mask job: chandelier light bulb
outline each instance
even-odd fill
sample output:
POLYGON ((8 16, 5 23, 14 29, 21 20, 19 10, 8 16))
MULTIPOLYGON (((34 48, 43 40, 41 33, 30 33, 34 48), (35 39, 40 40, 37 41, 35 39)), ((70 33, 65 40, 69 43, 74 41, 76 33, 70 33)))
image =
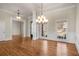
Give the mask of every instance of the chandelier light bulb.
POLYGON ((17 19, 21 19, 21 17, 19 16, 16 17, 17 19))
POLYGON ((47 23, 48 22, 48 18, 47 20, 43 14, 42 16, 38 16, 38 19, 35 21, 38 23, 47 23))
POLYGON ((38 19, 35 21, 38 22, 38 19))
POLYGON ((45 22, 48 22, 48 19, 46 19, 45 22))
POLYGON ((38 20, 39 19, 42 17, 38 16, 38 20))
POLYGON ((40 18, 40 22, 42 22, 42 18, 40 18))

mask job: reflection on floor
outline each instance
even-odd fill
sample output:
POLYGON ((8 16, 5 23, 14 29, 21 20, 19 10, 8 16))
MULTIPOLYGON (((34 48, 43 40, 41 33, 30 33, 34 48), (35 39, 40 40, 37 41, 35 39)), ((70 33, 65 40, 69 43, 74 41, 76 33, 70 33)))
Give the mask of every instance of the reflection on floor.
POLYGON ((78 54, 76 48, 74 44, 66 43, 58 42, 50 40, 39 40, 41 39, 37 40, 31 40, 27 38, 25 39, 20 38, 18 39, 14 39, 11 41, 4 42, 0 42, 0 55, 6 56, 4 55, 8 56, 6 55, 13 56, 58 56, 56 55, 61 56, 77 56, 78 54))
POLYGON ((61 56, 62 55, 66 56, 67 54, 67 44, 61 43, 57 43, 57 55, 61 56))

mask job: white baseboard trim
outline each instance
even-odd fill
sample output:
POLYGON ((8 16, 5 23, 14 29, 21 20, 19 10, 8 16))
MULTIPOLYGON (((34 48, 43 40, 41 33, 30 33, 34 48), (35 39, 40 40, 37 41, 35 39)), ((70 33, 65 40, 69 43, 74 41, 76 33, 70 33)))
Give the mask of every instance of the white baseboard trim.
POLYGON ((8 37, 10 38, 6 38, 1 40, 0 41, 7 41, 12 40, 12 37, 8 37))
POLYGON ((67 39, 57 39, 53 38, 41 37, 42 39, 51 40, 63 42, 72 43, 76 43, 74 41, 70 41, 67 39))

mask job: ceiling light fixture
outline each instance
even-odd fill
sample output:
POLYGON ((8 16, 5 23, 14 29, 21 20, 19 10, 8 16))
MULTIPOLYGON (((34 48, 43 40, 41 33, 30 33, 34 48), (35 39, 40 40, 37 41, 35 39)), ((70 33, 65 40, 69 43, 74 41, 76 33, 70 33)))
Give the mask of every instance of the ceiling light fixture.
POLYGON ((41 15, 37 17, 36 22, 39 23, 47 23, 48 22, 48 18, 47 20, 43 13, 43 4, 41 2, 41 15))
POLYGON ((20 11, 18 9, 17 12, 18 10, 16 18, 19 20, 21 19, 20 15, 20 11))

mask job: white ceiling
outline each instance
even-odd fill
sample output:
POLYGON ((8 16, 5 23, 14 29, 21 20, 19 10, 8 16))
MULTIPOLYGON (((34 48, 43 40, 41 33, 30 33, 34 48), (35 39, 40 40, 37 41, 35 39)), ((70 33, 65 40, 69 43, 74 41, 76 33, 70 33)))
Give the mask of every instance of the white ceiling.
MULTIPOLYGON (((19 9, 21 14, 25 16, 29 16, 32 15, 32 11, 34 10, 38 10, 39 12, 40 8, 40 5, 42 4, 38 3, 0 3, 0 9, 9 11, 15 13, 17 13, 18 8, 19 9)), ((43 9, 46 10, 50 10, 52 7, 52 10, 54 10, 58 8, 62 8, 66 6, 70 6, 75 4, 71 3, 44 3, 43 5, 43 9)))

